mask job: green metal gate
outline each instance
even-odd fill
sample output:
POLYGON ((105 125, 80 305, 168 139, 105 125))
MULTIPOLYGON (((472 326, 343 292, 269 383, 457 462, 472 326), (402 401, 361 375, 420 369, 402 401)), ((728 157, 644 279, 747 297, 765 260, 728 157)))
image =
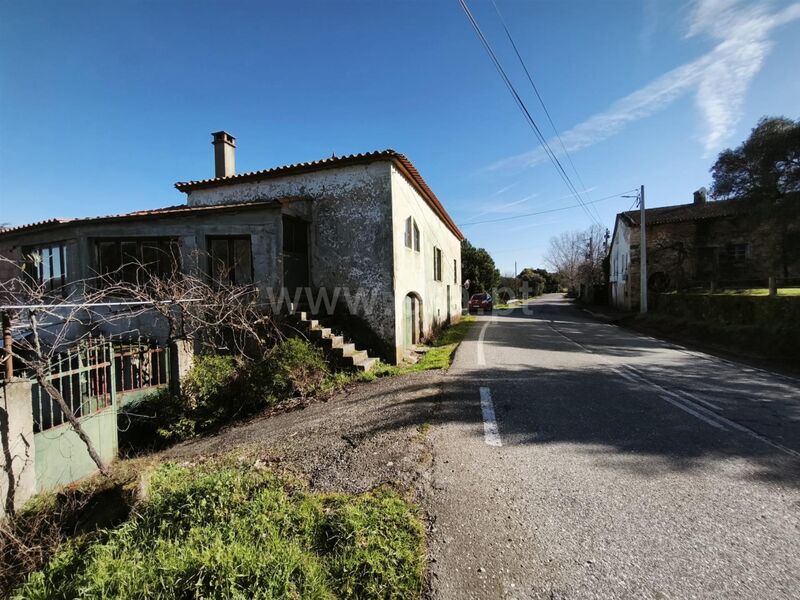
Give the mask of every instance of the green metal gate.
MULTIPOLYGON (((120 345, 100 338, 88 341, 77 348, 58 355, 52 363, 48 380, 60 392, 66 403, 75 415, 103 461, 107 462, 116 458, 118 449, 117 412, 119 407, 169 383, 169 349, 140 343, 120 345)), ((32 384, 32 402, 36 467, 36 484, 37 492, 70 483, 95 471, 96 467, 85 446, 71 426, 57 402, 34 380, 32 384)))

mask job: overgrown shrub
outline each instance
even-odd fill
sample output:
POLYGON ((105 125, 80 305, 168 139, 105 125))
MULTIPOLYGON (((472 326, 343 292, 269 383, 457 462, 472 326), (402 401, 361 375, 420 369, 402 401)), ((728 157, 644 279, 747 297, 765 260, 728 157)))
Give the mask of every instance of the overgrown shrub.
MULTIPOLYGON (((178 396, 165 390, 157 392, 131 408, 130 412, 145 417, 130 417, 139 421, 151 416, 150 423, 138 424, 138 428, 148 428, 165 441, 179 441, 216 428, 235 418, 249 415, 295 397, 306 398, 314 396, 322 390, 329 372, 322 350, 304 340, 288 339, 275 347, 262 361, 252 361, 237 357, 218 355, 201 355, 195 358, 194 364, 181 383, 181 392, 178 396)), ((140 431, 136 437, 144 438, 140 431)))
POLYGON ((301 339, 290 338, 275 348, 268 361, 273 393, 279 396, 293 396, 308 397, 313 395, 320 390, 328 374, 328 367, 321 349, 301 339))
POLYGON ((64 546, 45 568, 31 575, 14 597, 18 599, 119 598, 123 599, 168 598, 378 598, 395 599, 420 597, 425 560, 424 531, 417 508, 404 501, 394 492, 385 489, 356 496, 310 493, 299 483, 253 467, 205 465, 191 468, 169 464, 158 468, 150 478, 149 493, 128 521, 102 535, 76 537, 64 546))

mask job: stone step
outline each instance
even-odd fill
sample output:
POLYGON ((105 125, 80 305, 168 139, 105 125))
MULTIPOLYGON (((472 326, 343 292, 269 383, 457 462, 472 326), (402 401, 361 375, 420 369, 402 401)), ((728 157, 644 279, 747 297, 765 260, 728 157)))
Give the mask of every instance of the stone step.
POLYGON ((318 327, 309 330, 309 337, 316 340, 328 339, 332 336, 332 332, 330 328, 322 327, 318 327))
POLYGON ((378 359, 373 357, 369 357, 354 365, 354 368, 358 371, 364 372, 368 372, 372 370, 378 363, 378 359))
POLYGON ((330 328, 322 326, 319 320, 312 318, 313 315, 306 310, 298 310, 292 314, 298 322, 298 326, 308 331, 308 338, 329 353, 329 357, 343 367, 365 372, 373 369, 378 362, 377 358, 370 357, 366 351, 357 349, 354 343, 345 342, 345 336, 334 334, 330 328))
POLYGON ((367 352, 362 350, 357 350, 343 357, 343 363, 350 367, 355 367, 362 362, 368 359, 369 357, 367 352))
POLYGON ((350 356, 357 351, 354 343, 343 343, 338 349, 337 347, 337 352, 341 352, 342 357, 350 356))

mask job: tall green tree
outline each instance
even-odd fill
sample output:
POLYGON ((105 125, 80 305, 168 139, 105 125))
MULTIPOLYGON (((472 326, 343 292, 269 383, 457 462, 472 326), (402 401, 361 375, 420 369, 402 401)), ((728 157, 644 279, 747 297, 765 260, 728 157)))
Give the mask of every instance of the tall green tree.
POLYGON ((475 248, 467 239, 462 242, 461 254, 462 260, 462 281, 470 280, 469 293, 482 292, 490 292, 499 286, 500 280, 500 273, 496 266, 494 261, 488 252, 483 248, 475 248))
POLYGON ((545 285, 545 279, 537 270, 530 268, 525 268, 519 273, 518 278, 522 283, 523 298, 541 295, 543 293, 545 285))
POLYGON ((736 198, 744 198, 756 200, 775 200, 792 193, 800 193, 800 122, 784 117, 765 117, 760 120, 747 139, 738 147, 722 151, 711 169, 713 181, 712 196, 717 199, 736 198))

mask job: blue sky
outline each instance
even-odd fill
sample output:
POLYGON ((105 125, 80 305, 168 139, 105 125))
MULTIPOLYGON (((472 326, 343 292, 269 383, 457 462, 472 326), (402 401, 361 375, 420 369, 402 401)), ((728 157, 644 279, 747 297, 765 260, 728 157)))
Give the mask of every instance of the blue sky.
MULTIPOLYGON (((549 239, 564 230, 586 228, 592 220, 579 208, 488 224, 466 224, 577 204, 542 152, 455 0, 428 2, 2 2, 0 24, 0 222, 23 223, 47 218, 108 214, 181 203, 185 197, 172 187, 174 182, 213 176, 211 132, 225 128, 237 137, 237 170, 246 171, 330 156, 392 147, 410 157, 474 245, 487 247, 502 270, 540 265, 549 239)), ((800 3, 759 0, 725 0, 617 2, 549 2, 496 0, 555 122, 592 201, 645 184, 650 207, 691 201, 692 191, 710 182, 708 171, 718 150, 739 143, 762 114, 779 114, 799 118, 800 3)), ((491 1, 469 0, 470 7, 547 138, 553 135, 509 44, 491 1)), ((629 208, 631 200, 614 198, 594 204, 604 225, 612 229, 615 213, 629 208)))

